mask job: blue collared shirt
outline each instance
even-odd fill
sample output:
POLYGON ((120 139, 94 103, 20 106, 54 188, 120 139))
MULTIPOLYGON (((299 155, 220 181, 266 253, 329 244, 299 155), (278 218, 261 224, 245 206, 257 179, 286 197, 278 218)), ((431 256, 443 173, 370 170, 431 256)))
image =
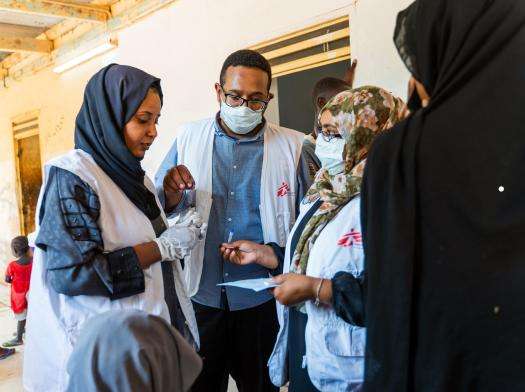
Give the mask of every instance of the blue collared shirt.
MULTIPOLYGON (((271 295, 265 291, 257 293, 234 287, 222 288, 216 284, 238 280, 267 277, 269 273, 281 273, 282 265, 272 271, 257 264, 239 266, 223 260, 219 252, 219 246, 228 240, 232 232, 232 241, 241 240, 248 240, 264 244, 263 233, 259 208, 262 165, 264 150, 264 127, 258 135, 250 139, 236 139, 226 135, 216 120, 212 164, 212 204, 209 218, 202 273, 198 293, 191 299, 203 305, 221 309, 240 310, 255 307, 271 299, 271 295)), ((165 200, 162 185, 164 177, 169 169, 178 164, 176 140, 156 174, 155 181, 161 201, 165 200)), ((297 206, 311 184, 306 155, 302 154, 297 172, 298 179, 297 206)), ((187 207, 184 198, 177 208, 178 211, 187 207)))

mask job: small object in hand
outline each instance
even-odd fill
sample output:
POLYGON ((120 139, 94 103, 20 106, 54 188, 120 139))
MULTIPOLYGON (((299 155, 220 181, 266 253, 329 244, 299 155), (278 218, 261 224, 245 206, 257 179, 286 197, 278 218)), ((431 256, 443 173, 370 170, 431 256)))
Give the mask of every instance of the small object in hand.
POLYGON ((232 232, 234 231, 230 231, 229 234, 227 243, 231 243, 233 238, 234 233, 232 232))
POLYGON ((191 189, 186 191, 187 202, 190 207, 192 208, 196 208, 196 191, 195 189, 191 189))
POLYGON ((239 248, 241 247, 236 246, 228 247, 230 246, 225 246, 226 249, 234 251, 238 251, 244 253, 251 253, 254 251, 252 250, 246 250, 239 248))

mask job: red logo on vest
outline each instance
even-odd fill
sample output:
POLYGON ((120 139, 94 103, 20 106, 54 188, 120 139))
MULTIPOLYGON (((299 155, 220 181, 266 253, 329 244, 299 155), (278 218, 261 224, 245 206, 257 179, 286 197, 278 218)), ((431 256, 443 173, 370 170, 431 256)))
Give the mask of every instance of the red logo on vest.
POLYGON ((339 239, 337 243, 339 246, 346 247, 350 247, 355 245, 358 246, 362 246, 362 237, 361 233, 356 231, 353 228, 350 232, 344 235, 339 239))
POLYGON ((290 192, 290 188, 288 184, 285 182, 283 182, 277 191, 277 195, 278 197, 282 197, 286 196, 290 192))

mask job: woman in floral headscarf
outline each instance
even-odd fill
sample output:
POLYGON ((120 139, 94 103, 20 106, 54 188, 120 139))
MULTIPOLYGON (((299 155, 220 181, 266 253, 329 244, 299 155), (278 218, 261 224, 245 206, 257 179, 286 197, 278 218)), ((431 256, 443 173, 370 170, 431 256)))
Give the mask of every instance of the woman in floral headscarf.
MULTIPOLYGON (((366 86, 338 94, 321 110, 320 121, 322 132, 317 138, 316 153, 322 164, 322 169, 317 173, 315 181, 302 203, 300 216, 290 234, 284 256, 277 248, 243 242, 222 245, 224 258, 239 264, 259 263, 264 260, 284 258, 285 274, 274 278, 281 285, 274 289, 274 296, 283 306, 279 306, 281 327, 274 350, 269 362, 270 376, 274 384, 280 386, 290 381, 289 391, 352 391, 361 389, 364 371, 365 328, 347 323, 337 316, 334 309, 337 305, 332 298, 339 299, 337 284, 334 277, 341 270, 358 279, 363 275, 363 250, 360 219, 360 190, 367 154, 375 138, 405 116, 406 106, 402 101, 381 88, 366 86)), ((362 306, 361 292, 350 298, 345 290, 344 301, 354 301, 357 307, 362 306)))

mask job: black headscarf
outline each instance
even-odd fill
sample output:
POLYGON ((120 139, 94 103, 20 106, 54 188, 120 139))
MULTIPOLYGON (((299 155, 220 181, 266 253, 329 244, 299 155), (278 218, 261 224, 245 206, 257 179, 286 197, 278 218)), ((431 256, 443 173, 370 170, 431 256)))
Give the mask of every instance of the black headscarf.
POLYGON ((525 388, 525 227, 525 183, 522 174, 525 164, 525 0, 419 0, 399 17, 395 41, 408 68, 423 84, 431 97, 430 106, 419 111, 377 140, 369 155, 362 193, 362 207, 368 287, 366 308, 367 324, 366 391, 470 391, 521 390, 525 388))
POLYGON ((122 190, 131 201, 152 221, 161 214, 154 196, 144 184, 145 173, 141 166, 140 159, 133 156, 125 144, 123 132, 126 123, 130 121, 146 97, 149 90, 153 88, 157 90, 162 101, 162 92, 159 79, 133 67, 115 64, 111 64, 101 70, 91 78, 85 90, 84 101, 76 120, 75 139, 75 148, 80 149, 90 154, 96 162, 104 171, 122 190))

